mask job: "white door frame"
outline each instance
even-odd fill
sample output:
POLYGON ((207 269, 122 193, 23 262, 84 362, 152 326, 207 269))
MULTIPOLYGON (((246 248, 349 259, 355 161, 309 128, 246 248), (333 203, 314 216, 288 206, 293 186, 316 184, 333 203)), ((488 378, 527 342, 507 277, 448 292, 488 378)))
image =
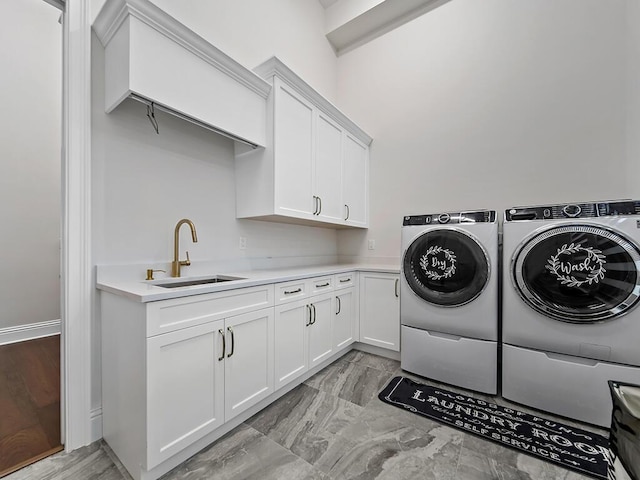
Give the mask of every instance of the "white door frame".
POLYGON ((62 194, 62 244, 61 267, 62 282, 61 317, 61 361, 62 439, 67 452, 91 443, 91 336, 93 283, 91 261, 91 19, 90 0, 66 0, 63 15, 63 47, 62 194))

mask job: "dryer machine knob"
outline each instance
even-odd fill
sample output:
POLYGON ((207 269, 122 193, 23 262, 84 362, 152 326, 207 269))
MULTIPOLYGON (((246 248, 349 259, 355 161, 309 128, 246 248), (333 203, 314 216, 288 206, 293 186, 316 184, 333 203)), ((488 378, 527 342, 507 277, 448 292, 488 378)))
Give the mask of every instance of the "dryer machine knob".
POLYGON ((563 207, 562 211, 567 217, 572 218, 578 217, 581 214, 582 210, 580 206, 578 205, 570 204, 563 207))
POLYGON ((438 216, 438 222, 442 224, 445 224, 449 222, 450 220, 450 215, 446 213, 443 213, 438 216))

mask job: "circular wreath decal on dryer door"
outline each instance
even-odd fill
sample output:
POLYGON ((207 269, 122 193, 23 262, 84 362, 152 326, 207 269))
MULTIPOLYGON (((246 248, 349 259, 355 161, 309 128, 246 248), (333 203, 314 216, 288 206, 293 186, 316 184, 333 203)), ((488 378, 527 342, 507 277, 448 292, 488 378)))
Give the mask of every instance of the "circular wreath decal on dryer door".
POLYGON ((456 255, 451 250, 435 245, 430 247, 420 259, 420 265, 428 279, 437 280, 450 278, 456 273, 456 255))
POLYGON ((570 287, 580 287, 586 284, 590 285, 598 283, 605 278, 606 269, 604 267, 606 263, 606 257, 601 250, 589 246, 585 247, 579 244, 572 243, 568 245, 565 244, 558 248, 556 254, 551 256, 547 262, 546 268, 554 275, 561 284, 570 287))
POLYGON ((408 286, 417 296, 431 304, 444 307, 456 307, 472 301, 484 290, 489 278, 490 267, 488 255, 479 241, 463 230, 448 228, 427 231, 413 240, 403 255, 403 274, 408 286))

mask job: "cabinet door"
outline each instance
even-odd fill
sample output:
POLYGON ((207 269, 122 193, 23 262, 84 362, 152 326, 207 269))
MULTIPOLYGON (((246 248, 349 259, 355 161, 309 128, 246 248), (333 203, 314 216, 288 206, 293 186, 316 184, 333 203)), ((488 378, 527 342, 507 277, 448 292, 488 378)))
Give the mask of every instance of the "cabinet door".
POLYGON ((224 332, 224 322, 221 320, 152 337, 147 340, 147 470, 152 468, 192 443, 206 435, 224 423, 224 372, 223 363, 217 360, 222 354, 222 338, 220 332, 224 332))
POLYGON ((224 362, 225 368, 225 421, 228 421, 243 411, 269 396, 274 390, 273 362, 274 330, 274 313, 273 308, 268 308, 225 319, 226 349, 224 362))
POLYGON ((312 318, 311 324, 307 327, 309 339, 309 368, 312 368, 323 361, 331 355, 333 350, 332 326, 334 313, 333 308, 333 294, 331 293, 309 298, 311 308, 312 318))
POLYGON ((312 192, 313 186, 313 161, 314 141, 313 134, 314 112, 311 105, 276 79, 274 84, 275 92, 275 124, 274 129, 275 179, 275 207, 281 214, 301 217, 312 217, 316 207, 312 192))
POLYGON ((314 176, 314 195, 318 197, 318 218, 329 220, 333 222, 343 220, 342 185, 342 144, 343 134, 342 129, 320 112, 317 118, 317 134, 314 176))
POLYGON ((345 133, 344 142, 344 153, 342 165, 342 172, 343 182, 342 193, 345 213, 343 218, 347 224, 367 227, 368 223, 368 148, 349 135, 345 133))
POLYGON ((335 297, 335 312, 333 316, 333 346, 336 351, 351 344, 355 341, 354 335, 355 329, 354 319, 355 317, 355 292, 353 288, 342 290, 337 290, 335 297))
POLYGON ((360 273, 360 341, 366 343, 399 352, 400 334, 399 291, 399 276, 395 274, 371 273, 360 273))
POLYGON ((283 304, 275 307, 274 346, 275 389, 280 388, 301 375, 308 370, 308 343, 307 328, 310 318, 310 308, 306 300, 299 301, 283 304))

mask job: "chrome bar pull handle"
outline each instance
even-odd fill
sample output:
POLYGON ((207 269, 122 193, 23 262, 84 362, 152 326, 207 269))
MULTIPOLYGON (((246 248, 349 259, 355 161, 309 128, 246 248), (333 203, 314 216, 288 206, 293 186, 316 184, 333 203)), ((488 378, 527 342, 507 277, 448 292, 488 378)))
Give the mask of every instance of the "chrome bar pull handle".
POLYGON ((313 197, 314 203, 314 208, 313 215, 317 215, 319 213, 318 210, 318 197, 314 195, 313 197))
POLYGON ((399 279, 396 279, 395 282, 394 291, 395 289, 395 297, 398 298, 399 298, 398 285, 399 287, 399 279))
POLYGON ((230 332, 231 336, 231 350, 229 354, 228 353, 227 358, 231 357, 234 353, 235 342, 234 337, 234 333, 231 327, 227 327, 227 330, 230 332))
POLYGON ((313 322, 312 320, 311 325, 315 324, 316 322, 316 309, 314 304, 311 304, 311 305, 313 312, 313 322))
POLYGON ((346 212, 346 216, 344 220, 347 221, 349 218, 350 214, 350 210, 348 205, 346 204, 345 203, 346 212))
POLYGON ((317 197, 319 202, 319 206, 318 213, 316 214, 320 215, 322 210, 322 201, 321 197, 317 197))
POLYGON ((225 334, 223 330, 221 329, 219 329, 219 333, 222 337, 222 354, 218 359, 218 361, 222 361, 224 359, 226 350, 226 343, 225 334))
POLYGON ((336 314, 337 315, 339 315, 341 311, 341 300, 339 296, 336 296, 337 304, 338 308, 336 314))
POLYGON ((307 327, 311 325, 312 324, 312 320, 311 305, 308 304, 307 306, 306 304, 308 316, 308 320, 305 325, 307 327))

